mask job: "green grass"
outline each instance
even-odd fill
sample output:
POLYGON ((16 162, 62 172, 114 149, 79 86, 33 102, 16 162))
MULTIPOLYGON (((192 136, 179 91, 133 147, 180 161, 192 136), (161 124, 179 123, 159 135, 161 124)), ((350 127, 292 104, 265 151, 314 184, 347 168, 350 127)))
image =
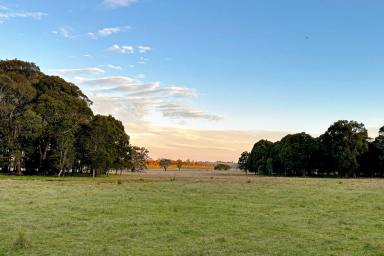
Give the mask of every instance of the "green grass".
POLYGON ((160 175, 151 173, 95 178, 64 178, 18 177, 0 176, 0 255, 194 255, 380 255, 384 255, 384 180, 359 180, 272 178, 216 175, 200 173, 188 175, 172 172, 160 175))

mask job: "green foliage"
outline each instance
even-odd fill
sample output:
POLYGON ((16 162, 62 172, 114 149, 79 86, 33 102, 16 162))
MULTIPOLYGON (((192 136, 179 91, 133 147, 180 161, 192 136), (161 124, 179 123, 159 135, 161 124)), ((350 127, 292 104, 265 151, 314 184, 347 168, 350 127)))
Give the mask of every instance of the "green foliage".
POLYGON ((183 164, 182 160, 178 159, 176 163, 176 165, 179 170, 180 171, 183 166, 183 164))
POLYGON ((310 170, 310 164, 311 158, 315 149, 315 141, 310 135, 303 133, 288 135, 283 138, 280 142, 280 146, 279 151, 277 156, 280 163, 280 167, 286 175, 295 176, 306 176, 306 171, 310 170))
POLYGON ((78 136, 79 138, 78 146, 80 150, 81 154, 79 158, 81 164, 90 167, 92 171, 98 174, 102 173, 106 173, 111 169, 117 169, 124 168, 129 155, 129 139, 124 130, 122 123, 111 116, 105 116, 97 115, 86 125, 82 126, 78 136))
POLYGON ((141 171, 145 169, 147 169, 147 162, 149 158, 149 152, 146 148, 142 147, 134 146, 130 146, 129 151, 129 155, 128 159, 127 166, 132 172, 141 171))
POLYGON ((244 151, 241 155, 238 161, 238 167, 239 169, 245 171, 246 173, 249 169, 249 159, 250 153, 248 151, 244 151))
POLYGON ((231 168, 232 167, 226 164, 220 163, 218 165, 217 163, 214 167, 214 170, 230 170, 231 168))
POLYGON ((164 171, 167 171, 168 167, 170 166, 172 161, 169 159, 160 159, 159 163, 160 167, 164 169, 164 171))
MULTIPOLYGON (((379 135, 373 142, 369 142, 367 131, 363 124, 352 121, 341 120, 331 125, 327 131, 318 138, 314 138, 307 134, 303 133, 288 135, 283 138, 279 141, 274 143, 264 140, 257 142, 254 146, 248 158, 249 171, 265 175, 302 176, 334 176, 345 177, 368 176, 384 176, 384 126, 380 131, 379 135)), ((244 158, 243 154, 240 159, 244 158)))
POLYGON ((329 159, 329 164, 328 168, 337 172, 341 176, 345 176, 349 177, 356 176, 356 172, 359 167, 358 158, 368 150, 368 134, 363 124, 352 121, 348 122, 348 121, 343 120, 334 123, 320 138, 322 146, 324 147, 327 153, 326 157, 329 159))
MULTIPOLYGON (((129 138, 126 134, 122 123, 110 116, 94 116, 90 106, 92 102, 81 91, 78 87, 58 77, 44 75, 35 64, 16 60, 0 61, 0 167, 2 172, 12 172, 16 174, 54 174, 63 175, 67 172, 76 173, 94 171, 98 173, 105 173, 112 169, 120 169, 127 168, 132 166, 130 162, 135 152, 129 144, 129 138)), ((142 165, 145 158, 136 161, 135 166, 142 165)))
POLYGON ((255 144, 248 159, 250 159, 248 161, 249 171, 252 172, 257 173, 261 173, 265 174, 267 171, 267 161, 269 157, 270 151, 273 145, 273 143, 269 141, 265 140, 261 140, 255 144))

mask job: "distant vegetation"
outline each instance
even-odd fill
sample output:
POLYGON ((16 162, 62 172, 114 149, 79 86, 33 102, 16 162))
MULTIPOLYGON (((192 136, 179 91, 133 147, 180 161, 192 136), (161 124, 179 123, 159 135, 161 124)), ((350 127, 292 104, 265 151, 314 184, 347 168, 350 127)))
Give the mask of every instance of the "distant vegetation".
POLYGON ((239 159, 239 168, 243 170, 263 175, 296 176, 326 176, 349 177, 384 177, 384 127, 380 128, 379 136, 373 140, 368 137, 367 130, 363 124, 358 122, 341 120, 336 122, 322 135, 317 138, 314 138, 306 133, 302 133, 287 135, 279 141, 274 143, 266 140, 261 140, 256 143, 250 153, 244 151, 239 159))
POLYGON ((230 170, 231 168, 231 166, 230 165, 219 163, 221 164, 218 164, 214 166, 214 170, 230 170))
POLYGON ((136 171, 146 168, 145 164, 148 157, 148 151, 144 148, 136 147, 129 145, 129 136, 125 133, 123 124, 111 116, 94 115, 90 107, 92 103, 86 95, 76 86, 63 80, 59 77, 45 75, 35 64, 16 60, 0 61, 0 170, 5 173, 24 174, 56 174, 60 176, 66 173, 90 173, 94 175, 107 172, 112 169, 117 170, 128 169, 136 171))
POLYGON ((164 169, 164 171, 167 171, 168 167, 171 165, 172 161, 169 159, 160 159, 159 163, 160 167, 164 169))
MULTIPOLYGON (((184 160, 177 159, 179 160, 171 160, 171 162, 169 166, 169 168, 186 169, 210 169, 210 170, 214 168, 215 163, 211 162, 203 161, 197 161, 187 160, 189 159, 182 161, 184 160)), ((147 160, 147 165, 149 169, 156 169, 161 168, 160 163, 161 159, 156 160, 152 159, 147 160)))

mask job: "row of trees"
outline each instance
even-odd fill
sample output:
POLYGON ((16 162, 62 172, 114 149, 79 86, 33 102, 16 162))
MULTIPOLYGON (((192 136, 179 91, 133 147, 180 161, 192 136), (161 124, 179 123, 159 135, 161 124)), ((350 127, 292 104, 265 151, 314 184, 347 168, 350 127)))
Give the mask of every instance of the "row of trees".
POLYGON ((349 177, 384 177, 384 126, 380 129, 378 137, 374 139, 370 139, 364 124, 353 121, 340 120, 331 125, 325 133, 317 138, 314 138, 306 133, 302 133, 287 135, 279 141, 274 143, 267 140, 261 140, 256 143, 250 153, 246 151, 241 154, 238 164, 240 169, 262 175, 299 176, 326 176, 349 177))
POLYGON ((125 133, 123 124, 111 116, 94 115, 90 107, 92 103, 86 95, 76 86, 63 80, 59 77, 45 75, 35 64, 16 60, 0 61, 0 171, 9 173, 22 174, 54 174, 63 175, 67 172, 78 173, 105 173, 112 169, 118 170, 129 169, 135 171, 145 168, 148 152, 145 148, 136 147, 129 145, 129 136, 125 133))

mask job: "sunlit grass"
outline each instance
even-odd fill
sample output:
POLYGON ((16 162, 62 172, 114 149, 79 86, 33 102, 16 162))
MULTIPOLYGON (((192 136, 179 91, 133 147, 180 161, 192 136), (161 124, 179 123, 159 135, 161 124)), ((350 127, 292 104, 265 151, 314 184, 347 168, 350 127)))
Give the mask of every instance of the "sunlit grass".
POLYGON ((209 172, 170 172, 151 172, 146 174, 114 175, 94 179, 90 178, 20 177, 0 176, 0 255, 383 255, 384 247, 384 180, 355 180, 280 178, 231 175, 227 176, 209 172))

